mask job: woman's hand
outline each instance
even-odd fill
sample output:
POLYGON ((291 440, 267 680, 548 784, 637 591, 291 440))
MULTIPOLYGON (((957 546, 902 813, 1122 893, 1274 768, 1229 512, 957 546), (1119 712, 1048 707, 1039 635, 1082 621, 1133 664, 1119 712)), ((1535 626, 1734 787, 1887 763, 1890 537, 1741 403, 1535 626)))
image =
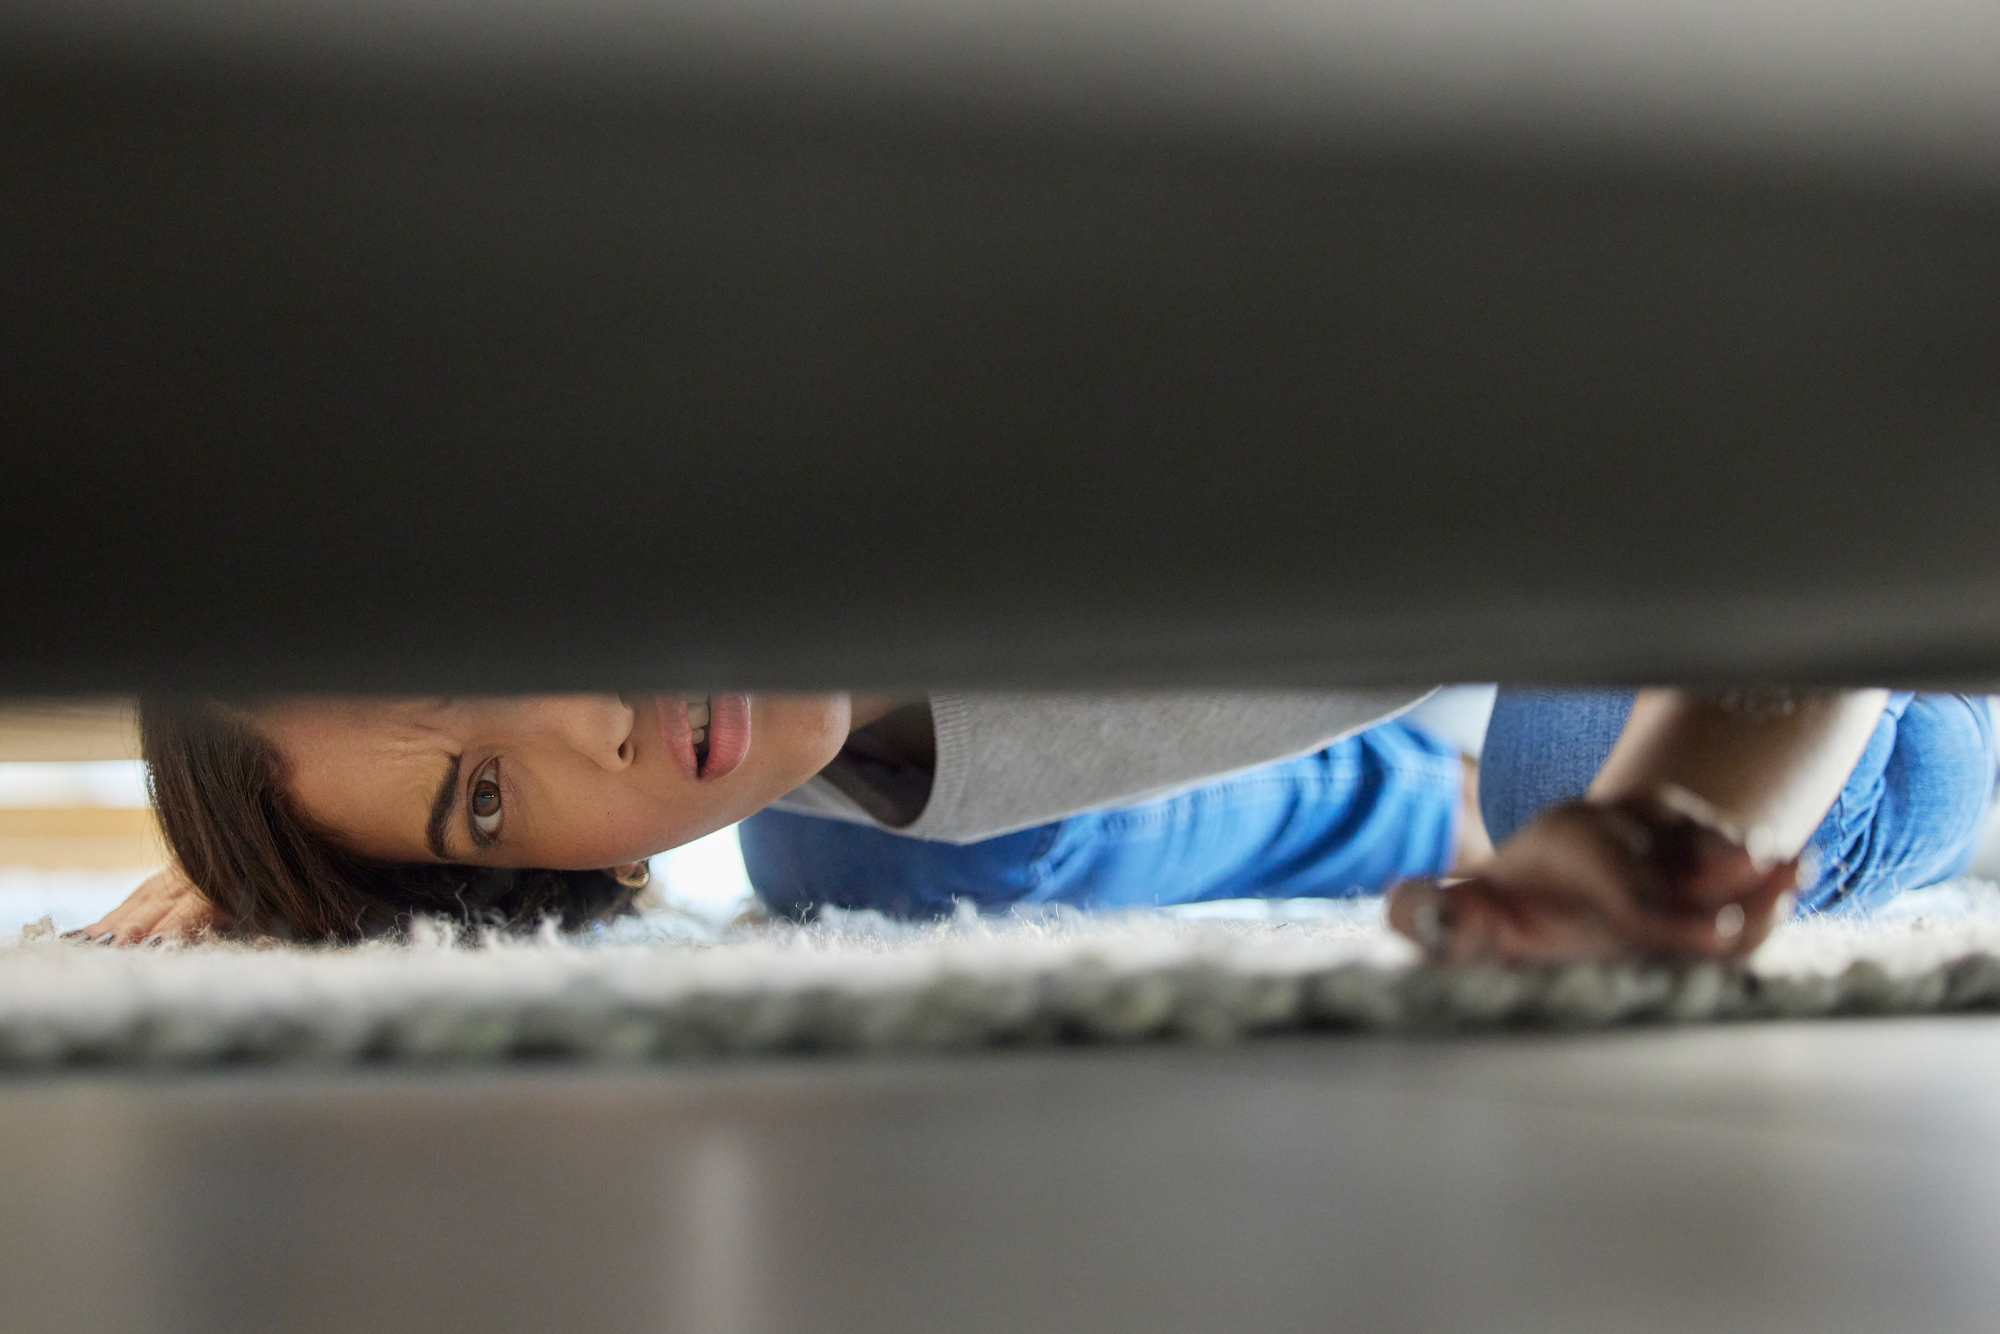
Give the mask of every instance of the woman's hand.
POLYGON ((1490 863, 1468 879, 1447 883, 1412 880, 1396 887, 1389 900, 1389 922, 1438 961, 1532 963, 1649 958, 1734 958, 1746 954, 1767 938, 1798 878, 1798 861, 1763 862, 1725 827, 1658 802, 1579 801, 1550 809, 1502 845, 1490 863))
POLYGON ((117 907, 95 923, 79 931, 66 933, 66 938, 81 938, 107 944, 131 945, 153 941, 191 938, 218 924, 219 918, 213 907, 175 864, 147 878, 117 907))

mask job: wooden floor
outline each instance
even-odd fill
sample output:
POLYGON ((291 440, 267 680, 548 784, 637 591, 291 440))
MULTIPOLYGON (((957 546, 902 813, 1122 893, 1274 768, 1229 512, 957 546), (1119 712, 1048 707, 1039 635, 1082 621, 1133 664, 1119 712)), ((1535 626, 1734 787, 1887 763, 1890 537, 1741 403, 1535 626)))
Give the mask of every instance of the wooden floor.
POLYGON ((1362 1332, 1738 1331, 1777 1334, 1991 1331, 2000 1319, 2000 1020, 1955 1018, 1450 1041, 1286 1040, 1236 1049, 1090 1050, 891 1062, 802 1060, 625 1073, 528 1067, 492 1072, 77 1074, 0 1085, 0 1278, 11 1331, 331 1332, 680 1331, 696 1334, 1342 1330, 1362 1332))
POLYGON ((136 759, 140 755, 133 701, 114 698, 0 700, 0 761, 79 761, 136 759))
POLYGON ((163 865, 168 857, 152 813, 143 809, 88 807, 38 807, 19 809, 0 809, 0 866, 8 867, 112 869, 163 865))
MULTIPOLYGON (((13 807, 0 803, 0 867, 111 869, 162 865, 168 857, 151 812, 141 806, 37 805, 13 807)), ((137 759, 140 754, 132 702, 118 699, 53 700, 0 702, 0 763, 78 762, 137 759)))

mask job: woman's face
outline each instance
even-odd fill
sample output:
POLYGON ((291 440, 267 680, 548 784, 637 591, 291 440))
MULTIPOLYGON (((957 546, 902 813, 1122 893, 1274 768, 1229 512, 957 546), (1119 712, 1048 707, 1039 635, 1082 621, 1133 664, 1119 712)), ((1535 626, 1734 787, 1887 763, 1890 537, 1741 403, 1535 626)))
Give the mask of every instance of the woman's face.
POLYGON ((250 715, 287 761, 288 790, 303 813, 362 855, 398 862, 438 861, 573 870, 621 866, 682 844, 755 812, 825 767, 847 739, 850 715, 847 695, 794 696, 719 694, 632 697, 597 695, 448 699, 290 698, 258 705, 250 715))

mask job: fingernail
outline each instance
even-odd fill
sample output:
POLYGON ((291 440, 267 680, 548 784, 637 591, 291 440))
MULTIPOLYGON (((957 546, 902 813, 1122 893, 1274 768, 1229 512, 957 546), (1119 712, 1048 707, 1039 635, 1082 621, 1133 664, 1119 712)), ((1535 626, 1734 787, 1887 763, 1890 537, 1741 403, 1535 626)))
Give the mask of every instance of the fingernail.
POLYGON ((1794 914, 1796 907, 1796 895, 1791 891, 1785 891, 1776 899, 1774 907, 1775 920, 1780 922, 1790 919, 1794 914))
POLYGON ((1411 917, 1412 931, 1419 944, 1429 952, 1444 953, 1451 943, 1454 923, 1448 913, 1443 890, 1434 889, 1417 903, 1411 917))
POLYGON ((114 942, 117 934, 115 930, 111 930, 103 933, 101 936, 95 937, 93 943, 100 944, 108 944, 114 942))
POLYGON ((60 938, 64 940, 81 941, 86 941, 90 939, 86 931, 82 929, 77 929, 62 933, 60 938))
POLYGON ((1714 924, 1717 935, 1724 940, 1733 940, 1742 933, 1745 923, 1745 912, 1739 904, 1730 903, 1722 906, 1715 915, 1714 924))

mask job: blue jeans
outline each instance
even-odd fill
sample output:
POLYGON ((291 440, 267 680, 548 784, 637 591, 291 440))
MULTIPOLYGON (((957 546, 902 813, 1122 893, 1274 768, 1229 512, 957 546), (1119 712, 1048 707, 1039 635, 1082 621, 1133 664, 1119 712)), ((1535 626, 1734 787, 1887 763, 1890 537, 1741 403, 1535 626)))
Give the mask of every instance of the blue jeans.
POLYGON ((1058 903, 1093 908, 1161 905, 1240 897, 1348 897, 1378 892, 1400 878, 1444 872, 1453 859, 1463 771, 1457 750, 1414 725, 1392 720, 1306 756, 1259 767, 1159 800, 1068 817, 1049 824, 966 845, 924 841, 837 820, 767 810, 744 821, 738 830, 746 867, 759 896, 776 912, 798 917, 823 904, 917 918, 949 914, 960 900, 986 911, 1013 905, 1058 903))
MULTIPOLYGON (((1996 757, 1992 717, 1984 699, 1957 695, 1895 693, 1854 771, 1809 844, 1819 868, 1816 882, 1801 887, 1799 905, 1808 910, 1870 909, 1902 891, 1935 883, 1962 870, 1969 859, 1995 784, 1996 757)), ((1487 828, 1496 845, 1546 807, 1582 796, 1623 728, 1634 697, 1633 691, 1503 690, 1495 703, 1481 764, 1481 806, 1487 828)))

